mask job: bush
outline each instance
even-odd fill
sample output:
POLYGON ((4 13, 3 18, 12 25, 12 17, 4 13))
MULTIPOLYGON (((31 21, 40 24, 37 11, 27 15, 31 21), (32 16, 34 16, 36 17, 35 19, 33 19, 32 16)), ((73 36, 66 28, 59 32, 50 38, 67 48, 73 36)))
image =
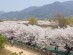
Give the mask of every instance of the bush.
POLYGON ((66 19, 67 22, 67 25, 73 26, 73 17, 67 17, 67 21, 66 19))
POLYGON ((37 19, 35 17, 31 17, 29 20, 29 24, 34 25, 38 24, 37 23, 37 19))
POLYGON ((18 55, 16 52, 11 55, 18 55))
POLYGON ((4 43, 6 43, 6 39, 1 33, 0 35, 0 48, 1 50, 4 46, 4 43))
POLYGON ((54 20, 57 20, 59 24, 59 27, 63 28, 61 27, 66 27, 67 23, 67 19, 62 15, 61 14, 57 14, 54 16, 54 20))

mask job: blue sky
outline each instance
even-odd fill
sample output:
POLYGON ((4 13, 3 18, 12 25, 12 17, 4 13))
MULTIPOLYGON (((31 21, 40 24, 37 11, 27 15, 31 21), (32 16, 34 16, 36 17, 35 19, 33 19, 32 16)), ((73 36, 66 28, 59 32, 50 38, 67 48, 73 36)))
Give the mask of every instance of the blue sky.
POLYGON ((5 12, 14 11, 18 11, 26 8, 32 6, 42 6, 43 5, 52 3, 56 1, 64 2, 65 1, 69 1, 67 0, 0 0, 0 11, 7 11, 5 12))

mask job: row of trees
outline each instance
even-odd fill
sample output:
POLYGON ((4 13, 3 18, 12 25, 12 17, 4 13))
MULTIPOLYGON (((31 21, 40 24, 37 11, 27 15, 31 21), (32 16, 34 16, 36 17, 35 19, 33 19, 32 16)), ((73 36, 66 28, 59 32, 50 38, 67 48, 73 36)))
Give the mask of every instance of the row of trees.
MULTIPOLYGON (((65 27, 68 25, 73 26, 73 17, 66 17, 63 15, 58 14, 54 16, 52 20, 53 20, 59 23, 59 27, 62 27, 60 28, 65 27)), ((29 18, 28 22, 29 20, 29 24, 34 25, 36 25, 38 20, 37 19, 36 17, 33 17, 29 18)))
POLYGON ((54 18, 54 20, 58 22, 60 27, 66 27, 68 25, 73 26, 73 17, 66 17, 62 15, 55 15, 54 18))

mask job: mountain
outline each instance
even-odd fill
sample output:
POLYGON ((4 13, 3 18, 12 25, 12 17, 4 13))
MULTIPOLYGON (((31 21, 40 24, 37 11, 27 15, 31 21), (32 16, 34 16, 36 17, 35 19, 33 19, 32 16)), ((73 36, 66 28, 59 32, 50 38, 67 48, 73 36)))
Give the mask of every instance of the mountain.
POLYGON ((6 12, 0 11, 0 15, 5 13, 6 12))
POLYGON ((19 18, 23 19, 24 17, 24 19, 28 18, 32 16, 34 16, 38 18, 42 18, 40 19, 51 17, 55 14, 59 13, 64 15, 67 16, 73 16, 73 1, 59 2, 57 1, 51 4, 49 4, 42 6, 38 7, 34 6, 24 9, 20 11, 14 11, 6 13, 0 14, 0 18, 3 18, 8 19, 6 18, 10 19, 14 19, 12 18, 17 19, 21 19, 19 18))
MULTIPOLYGON (((25 9, 24 9, 20 11, 13 11, 2 14, 0 16, 1 20, 2 18, 5 19, 15 19, 22 18, 22 16, 21 15, 25 13, 25 14, 31 12, 39 7, 30 7, 25 9)), ((23 16, 23 18, 24 18, 24 17, 23 16)))

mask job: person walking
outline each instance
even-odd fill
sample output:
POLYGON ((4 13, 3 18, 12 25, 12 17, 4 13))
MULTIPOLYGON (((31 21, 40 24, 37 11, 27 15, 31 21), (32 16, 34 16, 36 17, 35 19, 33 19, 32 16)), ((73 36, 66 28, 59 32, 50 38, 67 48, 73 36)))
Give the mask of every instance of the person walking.
POLYGON ((65 54, 69 55, 71 50, 70 46, 69 46, 66 42, 65 47, 67 53, 65 54))
POLYGON ((58 45, 55 45, 55 50, 58 50, 58 45))

